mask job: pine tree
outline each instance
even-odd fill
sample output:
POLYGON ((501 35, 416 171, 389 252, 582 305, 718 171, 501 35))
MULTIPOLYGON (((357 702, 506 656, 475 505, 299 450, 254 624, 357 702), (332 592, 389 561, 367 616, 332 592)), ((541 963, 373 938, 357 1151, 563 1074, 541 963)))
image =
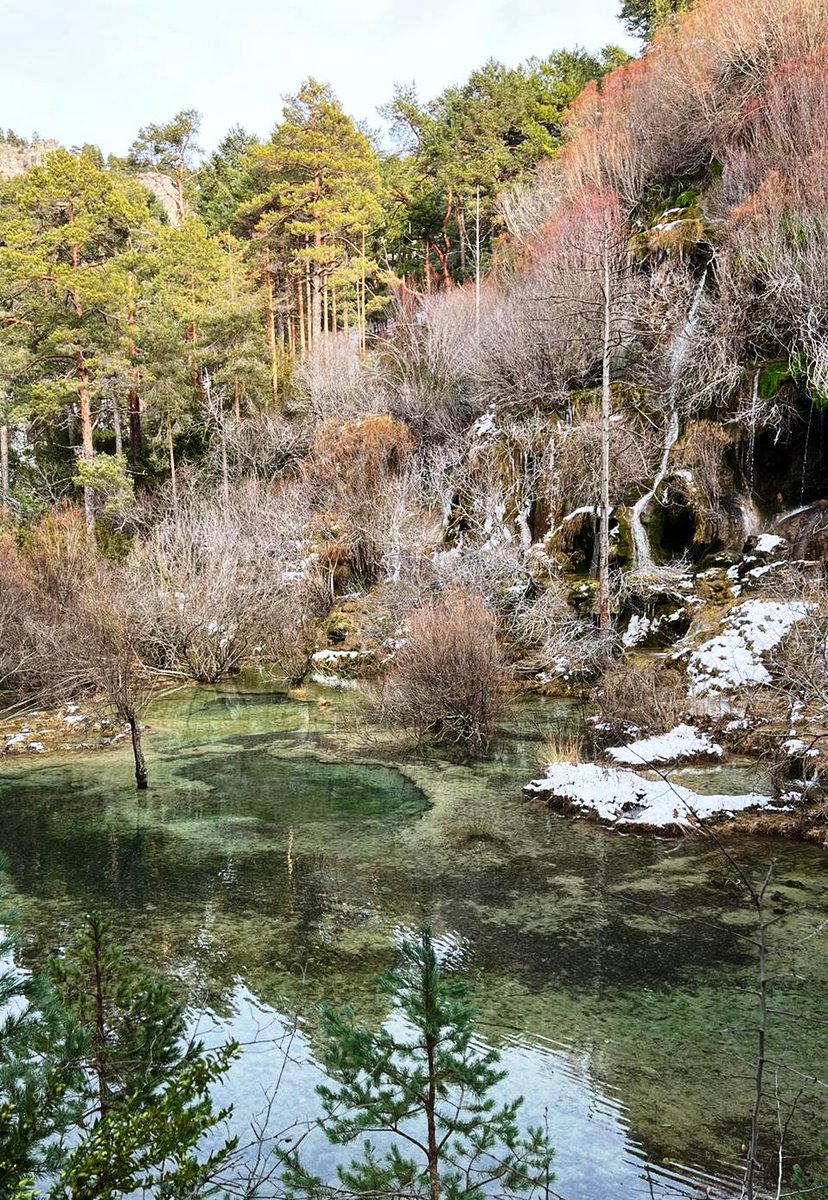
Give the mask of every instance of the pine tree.
MULTIPOLYGON (((369 140, 344 112, 330 88, 310 79, 286 103, 283 119, 266 145, 254 148, 251 157, 253 175, 260 192, 241 214, 241 221, 262 248, 261 269, 266 288, 272 287, 273 260, 289 273, 296 294, 300 340, 309 347, 321 332, 331 327, 330 314, 326 317, 328 285, 332 276, 347 260, 364 259, 363 246, 365 236, 383 221, 378 194, 380 186, 378 160, 369 140)), ((358 306, 361 327, 365 325, 364 290, 358 306)))
POLYGON ((79 1062, 84 1039, 81 1029, 59 1003, 49 981, 27 975, 15 966, 12 958, 19 945, 14 936, 0 938, 0 962, 7 964, 0 968, 0 1162, 0 1194, 22 1200, 34 1195, 34 1178, 60 1170, 67 1154, 67 1136, 82 1118, 84 1077, 79 1062))
MULTIPOLYGON (((317 1087, 325 1115, 323 1124, 330 1142, 346 1146, 365 1133, 392 1134, 392 1145, 384 1155, 366 1139, 361 1158, 338 1170, 341 1189, 350 1194, 426 1196, 431 1200, 464 1200, 487 1193, 495 1184, 501 1196, 529 1195, 551 1182, 550 1164, 554 1153, 543 1130, 530 1127, 522 1134, 518 1120, 521 1098, 498 1105, 491 1093, 507 1074, 498 1068, 499 1053, 475 1045, 474 1010, 469 1004, 465 984, 448 976, 439 960, 430 929, 425 928, 416 939, 403 942, 401 967, 380 981, 381 990, 391 996, 397 1032, 357 1027, 353 1009, 323 1008, 323 1029, 327 1040, 321 1060, 332 1083, 317 1087)), ((292 1159, 284 1180, 290 1197, 317 1196, 331 1192, 320 1178, 306 1171, 298 1155, 292 1159)))
POLYGON ((180 110, 169 122, 149 124, 141 129, 130 150, 130 161, 135 166, 148 167, 170 176, 174 183, 176 191, 176 204, 179 220, 183 220, 187 213, 187 185, 194 166, 194 157, 200 151, 197 142, 201 121, 201 115, 194 109, 180 110))
POLYGON ((80 459, 85 460, 86 478, 79 481, 83 485, 88 533, 93 536, 95 514, 94 488, 88 474, 95 454, 93 402, 99 392, 102 365, 117 346, 127 315, 125 255, 138 231, 150 221, 146 197, 120 185, 86 156, 58 150, 48 156, 45 164, 23 175, 15 193, 16 203, 13 213, 3 207, 0 231, 0 306, 4 311, 4 323, 10 330, 28 330, 29 364, 17 373, 16 392, 32 415, 51 417, 67 404, 79 420, 81 435, 80 459))
POLYGON ((202 1138, 228 1115, 227 1110, 213 1111, 209 1088, 223 1076, 237 1049, 234 1042, 208 1054, 199 1042, 186 1042, 186 1012, 167 984, 130 963, 112 939, 109 921, 91 912, 63 956, 53 964, 52 974, 58 999, 86 1037, 77 1063, 90 1083, 82 1123, 83 1135, 62 1169, 54 1200, 113 1200, 142 1188, 151 1194, 183 1199, 198 1195, 200 1184, 211 1178, 236 1147, 233 1139, 202 1159, 197 1152, 202 1138))

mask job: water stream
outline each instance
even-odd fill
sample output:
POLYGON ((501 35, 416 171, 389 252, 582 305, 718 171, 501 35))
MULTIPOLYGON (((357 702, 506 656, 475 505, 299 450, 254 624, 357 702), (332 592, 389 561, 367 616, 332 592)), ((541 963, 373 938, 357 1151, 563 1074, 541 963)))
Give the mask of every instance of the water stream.
MULTIPOLYGON (((474 765, 428 756, 397 769, 378 735, 366 739, 352 719, 352 697, 312 692, 305 703, 243 680, 228 686, 185 690, 154 705, 147 737, 151 789, 143 796, 133 791, 127 748, 5 763, 0 772, 0 848, 9 856, 11 885, 25 935, 23 961, 35 968, 91 907, 107 911, 128 951, 180 982, 190 999, 194 1021, 213 1039, 232 1034, 249 1045, 226 1085, 240 1128, 262 1109, 264 1093, 281 1079, 272 1118, 277 1129, 315 1113, 315 1007, 321 999, 353 1003, 361 1019, 381 1020, 387 1014, 372 982, 392 961, 399 932, 428 920, 454 947, 480 1007, 479 1036, 501 1048, 509 1075, 506 1090, 524 1094, 528 1119, 547 1118, 557 1152, 555 1189, 570 1200, 676 1194, 733 1193, 751 1091, 738 1055, 751 1053, 744 1034, 722 1032, 749 1023, 754 964, 737 934, 749 917, 735 901, 721 854, 707 844, 631 837, 559 816, 522 798, 521 787, 535 772, 544 732, 573 715, 566 701, 526 703, 504 731, 494 761, 474 765), (289 1060, 272 1042, 289 1037, 289 1060)), ((828 911, 828 856, 822 848, 751 840, 737 846, 742 859, 758 871, 772 854, 777 860, 778 906, 807 901, 802 931, 828 911)), ((785 1053, 817 1074, 828 1065, 828 1030, 801 1022, 785 1032, 785 1053)), ((818 1013, 828 982, 824 945, 814 941, 807 946, 794 1004, 818 1013)), ((791 1126, 790 1151, 799 1158, 814 1146, 828 1116, 825 1095, 807 1096, 791 1126)), ((305 1146, 310 1163, 331 1171, 335 1153, 319 1136, 305 1146)), ((730 783, 739 792, 752 765, 743 763, 730 783)))

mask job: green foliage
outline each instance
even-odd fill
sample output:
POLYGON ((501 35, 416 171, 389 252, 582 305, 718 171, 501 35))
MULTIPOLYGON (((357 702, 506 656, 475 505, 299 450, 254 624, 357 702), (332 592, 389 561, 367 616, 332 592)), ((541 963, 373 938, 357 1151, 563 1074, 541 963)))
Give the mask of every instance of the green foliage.
MULTIPOLYGON (((826 1200, 828 1196, 828 1166, 822 1166, 806 1170, 796 1164, 792 1173, 790 1194, 794 1200, 826 1200)), ((825 1154, 825 1145, 821 1150, 825 1154)))
POLYGON ((764 363, 760 370, 758 384, 758 391, 760 398, 767 400, 772 399, 777 393, 782 385, 793 377, 794 373, 790 362, 786 360, 775 360, 764 363))
POLYGON ((19 945, 14 937, 5 936, 0 942, 0 1010, 0 1193, 21 1199, 33 1196, 33 1178, 59 1169, 65 1159, 67 1135, 82 1118, 84 1081, 79 1061, 84 1039, 83 1031, 61 1005, 48 981, 30 977, 15 966, 11 958, 19 945))
MULTIPOLYGON (((35 1178, 50 1178, 50 1200, 115 1200, 141 1189, 168 1200, 194 1200, 235 1150, 235 1140, 227 1140, 206 1156, 200 1151, 202 1141, 229 1113, 213 1111, 209 1090, 225 1073, 238 1048, 232 1043, 207 1054, 199 1043, 185 1043, 185 1011, 167 986, 128 962, 112 940, 108 922, 91 913, 63 956, 54 963, 49 979, 34 980, 8 965, 0 973, 0 1182, 3 1195, 29 1200, 35 1178)), ((14 945, 4 942, 0 952, 7 959, 14 945)))
POLYGON ((675 14, 686 10, 692 5, 692 0, 621 0, 620 18, 631 36, 640 38, 646 41, 652 38, 659 28, 675 14))
POLYGON ((130 150, 130 159, 134 165, 153 168, 176 177, 190 168, 199 149, 197 142, 201 120, 200 114, 195 109, 185 109, 179 111, 169 122, 151 123, 140 130, 130 150))
POLYGON ((113 518, 121 517, 134 498, 134 484, 127 472, 126 457, 98 453, 92 460, 82 459, 77 460, 74 482, 79 488, 90 487, 94 489, 102 502, 103 514, 113 518))
POLYGON ((447 89, 432 102, 421 103, 412 85, 398 87, 390 104, 383 109, 401 150, 385 165, 384 174, 390 197, 389 250, 398 274, 424 274, 423 246, 443 277, 465 278, 474 268, 472 227, 480 198, 483 246, 489 249, 495 226, 495 200, 504 186, 530 173, 542 159, 553 156, 562 143, 564 114, 583 88, 628 58, 618 47, 606 47, 598 57, 580 49, 556 52, 544 59, 533 59, 514 69, 492 60, 473 72, 465 84, 447 89))
MULTIPOLYGON (((527 1195, 551 1181, 550 1164, 554 1153, 542 1129, 519 1130, 520 1098, 499 1105, 490 1093, 505 1077, 498 1052, 475 1044, 474 1015, 464 983, 449 977, 439 961, 430 929, 424 929, 417 939, 402 942, 402 966, 379 981, 381 990, 391 998, 394 1028, 364 1029, 356 1025, 352 1008, 321 1010, 326 1041, 321 1060, 332 1083, 319 1086, 328 1138, 335 1144, 348 1144, 368 1133, 392 1134, 392 1147, 383 1154, 369 1140, 364 1141, 362 1157, 339 1169, 340 1182, 347 1191, 360 1194, 400 1194, 457 1200, 482 1194, 494 1183, 500 1195, 527 1195)), ((284 1180, 289 1198, 324 1193, 324 1181, 305 1170, 298 1155, 291 1160, 284 1180)))
POLYGON ((224 232, 230 229, 239 208, 253 198, 255 186, 249 163, 251 152, 258 144, 257 139, 238 125, 231 128, 213 153, 200 168, 197 180, 197 210, 210 232, 224 232))

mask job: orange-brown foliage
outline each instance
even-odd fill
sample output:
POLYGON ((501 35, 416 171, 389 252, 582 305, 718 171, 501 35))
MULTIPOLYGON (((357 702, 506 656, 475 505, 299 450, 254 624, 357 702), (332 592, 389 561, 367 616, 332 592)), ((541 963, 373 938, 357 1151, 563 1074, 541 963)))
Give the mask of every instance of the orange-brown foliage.
MULTIPOLYGON (((568 120, 568 143, 558 161, 565 187, 573 191, 587 184, 613 187, 632 208, 649 182, 696 171, 729 143, 746 102, 759 93, 765 81, 784 62, 820 54, 828 40, 828 7, 823 0, 701 0, 690 10, 662 29, 644 55, 608 75, 599 85, 590 84, 573 106, 568 120)), ((818 68, 812 78, 818 86, 818 68)))
POLYGON ((413 449, 413 439, 406 425, 387 414, 382 414, 347 423, 329 422, 322 426, 313 442, 307 468, 307 476, 312 483, 324 487, 356 486, 360 491, 376 489, 390 475, 399 470, 413 449))

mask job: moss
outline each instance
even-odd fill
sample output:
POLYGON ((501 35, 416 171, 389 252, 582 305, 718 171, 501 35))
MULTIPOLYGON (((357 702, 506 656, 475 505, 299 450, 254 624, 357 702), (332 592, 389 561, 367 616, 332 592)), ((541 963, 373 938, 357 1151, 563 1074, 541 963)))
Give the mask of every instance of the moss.
POLYGON ((322 627, 323 633, 330 643, 339 644, 345 641, 353 628, 351 621, 341 610, 335 609, 329 615, 322 627))
POLYGON ((772 360, 764 364, 759 371, 758 390, 760 398, 767 400, 772 399, 777 393, 782 385, 793 377, 793 373, 790 362, 786 360, 772 360))

